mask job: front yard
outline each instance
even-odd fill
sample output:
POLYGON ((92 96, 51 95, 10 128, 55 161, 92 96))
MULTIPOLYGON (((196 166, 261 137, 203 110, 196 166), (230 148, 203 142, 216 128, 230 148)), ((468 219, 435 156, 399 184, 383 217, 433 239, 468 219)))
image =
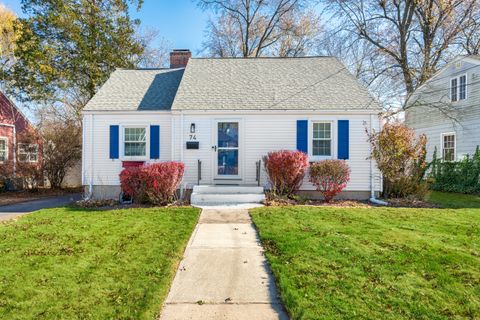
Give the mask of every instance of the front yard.
POLYGON ((432 193, 429 200, 452 209, 344 208, 295 206, 287 207, 268 207, 253 209, 251 213, 267 252, 267 258, 276 277, 282 299, 292 319, 337 319, 341 318, 378 319, 480 319, 480 197, 432 193))
POLYGON ((19 221, 0 224, 0 319, 154 319, 160 310, 185 247, 198 218, 199 210, 194 208, 162 208, 97 211, 64 208, 44 210, 22 217, 19 221))

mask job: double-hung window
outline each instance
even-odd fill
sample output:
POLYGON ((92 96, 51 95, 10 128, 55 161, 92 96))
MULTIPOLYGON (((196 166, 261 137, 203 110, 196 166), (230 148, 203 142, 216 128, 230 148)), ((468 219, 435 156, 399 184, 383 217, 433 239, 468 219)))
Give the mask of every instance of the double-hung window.
POLYGON ((467 76, 465 75, 461 75, 461 76, 453 78, 450 81, 450 97, 452 102, 460 101, 461 100, 465 100, 467 96, 467 76))
POLYGON ((455 159, 455 142, 456 144, 455 138, 455 134, 453 133, 442 134, 442 159, 445 161, 454 161, 455 159))
POLYGON ((124 157, 146 157, 146 127, 125 127, 124 130, 124 157))
POLYGON ((20 162, 27 162, 34 163, 38 162, 38 144, 30 144, 20 143, 18 149, 18 158, 20 162))
POLYGON ((312 125, 313 130, 312 151, 312 156, 324 157, 328 157, 332 155, 332 126, 331 122, 313 122, 312 125))
POLYGON ((0 137, 0 163, 1 163, 5 162, 8 158, 8 139, 4 137, 0 137))

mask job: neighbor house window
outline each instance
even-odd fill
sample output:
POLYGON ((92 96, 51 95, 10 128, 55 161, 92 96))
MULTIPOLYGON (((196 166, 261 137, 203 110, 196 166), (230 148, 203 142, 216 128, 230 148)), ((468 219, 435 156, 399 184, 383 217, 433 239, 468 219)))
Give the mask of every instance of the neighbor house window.
POLYGON ((146 127, 131 127, 124 129, 124 155, 128 157, 141 157, 146 156, 146 127))
POLYGON ((442 137, 442 159, 445 161, 454 161, 455 159, 455 134, 451 133, 447 133, 449 134, 443 134, 442 137))
POLYGON ((8 139, 3 137, 0 137, 0 163, 1 163, 5 162, 8 158, 8 139))
POLYGON ((314 122, 313 125, 312 156, 331 156, 332 152, 332 136, 331 132, 332 130, 332 126, 330 122, 314 122))
POLYGON ((466 75, 464 75, 459 77, 459 100, 463 100, 466 99, 467 83, 466 75))
POLYGON ((453 102, 461 100, 465 100, 467 96, 467 78, 466 74, 461 76, 457 77, 451 79, 450 88, 450 93, 451 101, 453 102))
POLYGON ((31 162, 33 163, 38 162, 38 144, 19 144, 18 151, 18 158, 20 162, 31 162))

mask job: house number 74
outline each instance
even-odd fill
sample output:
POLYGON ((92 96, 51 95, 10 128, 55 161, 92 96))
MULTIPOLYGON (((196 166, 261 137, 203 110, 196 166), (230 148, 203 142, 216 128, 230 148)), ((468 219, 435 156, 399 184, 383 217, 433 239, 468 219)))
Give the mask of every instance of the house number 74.
POLYGON ((190 134, 189 137, 190 140, 196 140, 196 135, 194 134, 190 134))

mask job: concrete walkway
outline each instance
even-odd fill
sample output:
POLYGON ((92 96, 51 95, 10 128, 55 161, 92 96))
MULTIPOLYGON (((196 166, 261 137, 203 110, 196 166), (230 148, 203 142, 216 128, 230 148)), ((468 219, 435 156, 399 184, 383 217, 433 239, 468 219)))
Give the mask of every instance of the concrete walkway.
POLYGON ((260 319, 264 320, 277 319, 288 319, 278 299, 273 277, 270 272, 259 241, 257 233, 253 226, 247 209, 219 209, 209 208, 202 211, 199 222, 195 229, 187 247, 184 258, 180 264, 165 305, 160 319, 165 320, 182 319, 260 319))
POLYGON ((68 194, 64 195, 36 200, 28 201, 4 206, 0 206, 0 221, 8 220, 24 214, 47 208, 59 207, 64 206, 74 201, 81 199, 81 194, 68 194))

